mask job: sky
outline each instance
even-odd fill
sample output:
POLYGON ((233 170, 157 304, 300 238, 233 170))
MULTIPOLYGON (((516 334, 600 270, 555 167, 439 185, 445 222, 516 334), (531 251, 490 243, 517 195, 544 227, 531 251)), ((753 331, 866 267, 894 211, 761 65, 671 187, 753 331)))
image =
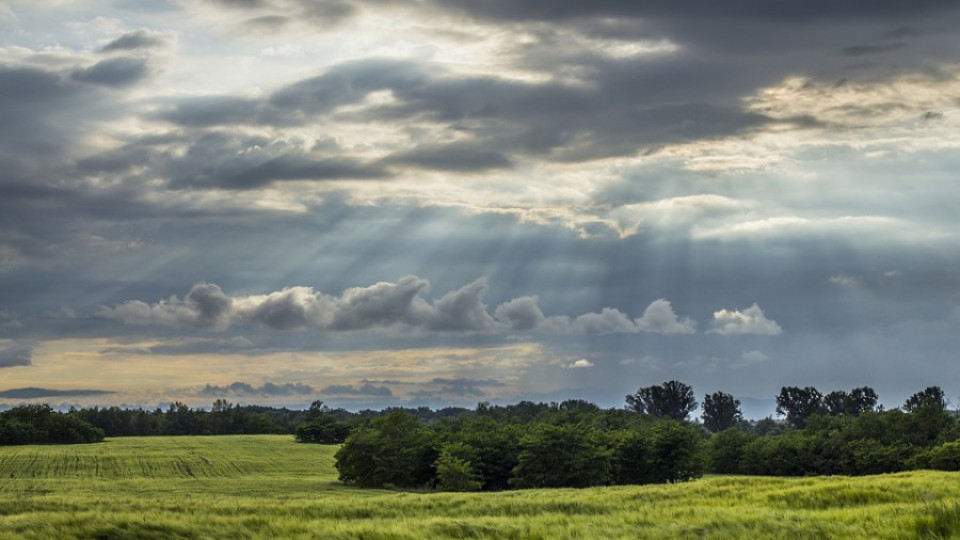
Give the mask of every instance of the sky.
POLYGON ((780 386, 815 386, 823 392, 872 385, 888 407, 929 385, 940 385, 954 403, 960 402, 960 135, 960 4, 945 0, 625 1, 517 0, 0 0, 0 403, 155 406, 177 400, 200 407, 222 397, 234 402, 302 406, 316 400, 347 409, 582 399, 617 408, 638 388, 676 379, 692 385, 698 398, 721 389, 766 415, 780 386))

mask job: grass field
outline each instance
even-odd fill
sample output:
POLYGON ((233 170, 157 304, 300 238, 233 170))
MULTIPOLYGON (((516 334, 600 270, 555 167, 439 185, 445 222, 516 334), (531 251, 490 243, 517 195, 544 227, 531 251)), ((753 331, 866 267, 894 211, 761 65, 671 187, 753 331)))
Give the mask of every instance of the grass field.
POLYGON ((223 436, 209 437, 122 438, 95 445, 0 447, 0 539, 190 539, 223 538, 455 539, 464 538, 559 539, 611 538, 634 539, 861 539, 960 538, 960 474, 923 472, 863 478, 804 478, 714 477, 679 485, 519 491, 482 494, 417 493, 354 489, 337 483, 332 447, 298 444, 287 436, 223 436))

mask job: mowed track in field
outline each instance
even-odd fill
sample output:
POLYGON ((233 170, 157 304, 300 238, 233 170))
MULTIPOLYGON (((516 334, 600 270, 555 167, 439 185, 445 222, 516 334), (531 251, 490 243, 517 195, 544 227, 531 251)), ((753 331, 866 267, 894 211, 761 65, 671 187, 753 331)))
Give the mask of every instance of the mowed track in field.
POLYGON ((712 477, 685 484, 467 494, 402 492, 358 489, 338 483, 333 465, 334 447, 298 444, 289 436, 187 437, 123 438, 96 445, 0 447, 0 540, 42 539, 154 540, 169 539, 343 539, 392 540, 481 538, 490 539, 583 539, 596 538, 673 540, 678 539, 927 539, 960 538, 960 475, 954 473, 922 472, 859 478, 808 478, 712 477))

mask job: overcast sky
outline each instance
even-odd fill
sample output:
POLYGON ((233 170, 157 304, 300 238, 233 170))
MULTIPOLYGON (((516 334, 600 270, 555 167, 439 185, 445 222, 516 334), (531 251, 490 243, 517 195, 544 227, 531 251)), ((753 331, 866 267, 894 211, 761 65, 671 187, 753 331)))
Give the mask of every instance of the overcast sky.
POLYGON ((679 378, 703 394, 721 389, 742 398, 772 399, 782 385, 813 385, 824 391, 871 385, 889 407, 928 385, 941 385, 954 403, 960 402, 960 38, 960 4, 947 0, 897 1, 433 0, 0 0, 0 404, 36 402, 154 406, 174 400, 205 406, 218 397, 248 403, 305 405, 316 399, 348 408, 582 398, 615 407, 639 387, 679 378))

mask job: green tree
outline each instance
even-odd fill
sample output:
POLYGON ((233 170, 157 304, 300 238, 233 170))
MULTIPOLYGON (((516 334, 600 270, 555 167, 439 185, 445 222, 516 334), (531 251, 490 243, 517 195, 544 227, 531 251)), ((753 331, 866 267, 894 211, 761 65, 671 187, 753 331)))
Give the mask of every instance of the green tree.
POLYGON ((732 395, 719 391, 712 394, 708 394, 704 396, 702 417, 705 428, 712 432, 719 432, 737 425, 743 419, 740 407, 740 401, 735 399, 732 395))
POLYGON ((340 422, 331 416, 324 414, 316 417, 311 421, 297 427, 295 431, 295 437, 298 442, 325 444, 340 444, 344 442, 350 433, 350 427, 347 423, 340 422))
POLYGON ((722 474, 735 474, 742 473, 741 462, 743 458, 744 448, 757 437, 756 435, 736 428, 729 428, 713 435, 707 445, 707 460, 709 468, 713 473, 722 474))
POLYGON ((538 424, 520 439, 520 454, 509 485, 520 488, 573 487, 584 487, 608 484, 611 465, 611 456, 606 447, 601 442, 595 429, 586 424, 581 423, 572 425, 560 425, 538 424))
POLYGON ((816 388, 809 386, 804 388, 796 387, 782 387, 780 392, 776 398, 776 411, 778 415, 785 415, 788 423, 798 428, 803 428, 811 415, 824 413, 822 394, 816 388))
POLYGON ((849 393, 841 390, 831 392, 823 397, 823 406, 826 414, 837 416, 857 416, 871 410, 875 409, 878 399, 876 392, 871 387, 860 387, 852 389, 849 393))
POLYGON ((474 467, 478 470, 483 484, 481 489, 488 490, 502 490, 510 488, 509 481, 518 462, 520 447, 519 441, 522 428, 510 423, 496 421, 489 418, 480 418, 467 421, 458 435, 459 440, 477 451, 477 459, 473 463, 474 467))
POLYGON ((335 455, 337 469, 341 481, 367 487, 417 487, 429 484, 435 475, 433 465, 438 455, 431 438, 418 419, 400 408, 382 416, 374 418, 367 425, 355 429, 335 455))
POLYGON ((685 420, 697 405, 692 388, 688 385, 679 381, 673 380, 657 385, 641 388, 634 394, 626 395, 628 409, 644 414, 648 414, 657 418, 668 418, 676 420, 685 420))
POLYGON ((652 447, 651 466, 656 481, 673 483, 690 480, 702 476, 704 466, 702 449, 704 440, 702 431, 695 426, 676 421, 664 420, 654 424, 652 428, 652 447))
POLYGON ((437 478, 437 488, 444 491, 466 492, 480 490, 483 484, 474 464, 479 458, 477 451, 471 447, 459 442, 444 445, 435 463, 437 478))
POLYGON ((613 451, 613 483, 621 485, 636 485, 653 483, 657 481, 657 477, 653 470, 653 443, 649 430, 621 430, 611 436, 613 451))
POLYGON ((944 391, 938 386, 931 386, 910 396, 906 401, 903 407, 907 412, 911 412, 920 407, 925 405, 929 405, 937 407, 941 409, 946 409, 946 401, 944 391))

